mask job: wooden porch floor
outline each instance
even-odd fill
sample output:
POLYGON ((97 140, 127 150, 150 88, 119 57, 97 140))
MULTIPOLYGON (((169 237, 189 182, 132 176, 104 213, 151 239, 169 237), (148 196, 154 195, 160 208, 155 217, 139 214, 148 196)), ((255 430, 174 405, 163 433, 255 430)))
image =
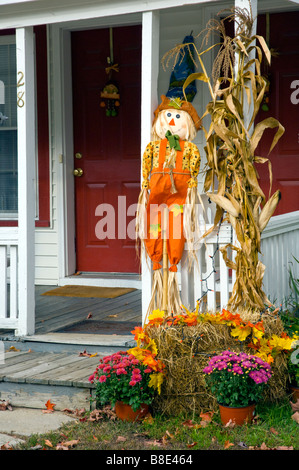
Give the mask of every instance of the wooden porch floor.
POLYGON ((130 332, 133 328, 141 323, 141 290, 136 290, 113 299, 101 298, 84 298, 49 296, 42 296, 44 292, 53 289, 53 286, 36 286, 36 328, 35 335, 27 337, 21 341, 5 338, 5 355, 0 362, 0 399, 7 401, 13 406, 18 406, 44 409, 48 399, 55 404, 55 410, 89 408, 91 407, 90 397, 93 393, 93 387, 88 380, 98 364, 100 357, 133 345, 127 342, 134 338, 130 332), (88 354, 81 354, 86 350, 88 354))
POLYGON ((104 298, 84 298, 52 296, 42 296, 44 292, 49 291, 55 287, 51 286, 36 286, 35 291, 35 299, 36 303, 35 316, 35 334, 40 335, 64 330, 65 333, 70 332, 101 334, 130 334, 130 328, 135 325, 141 325, 142 320, 141 301, 141 290, 136 290, 112 299, 104 298))

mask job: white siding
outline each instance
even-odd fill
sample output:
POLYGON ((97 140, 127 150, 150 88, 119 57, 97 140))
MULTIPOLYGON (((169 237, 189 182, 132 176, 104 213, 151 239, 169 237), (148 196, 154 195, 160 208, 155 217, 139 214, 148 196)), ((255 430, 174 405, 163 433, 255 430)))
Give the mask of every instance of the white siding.
POLYGON ((55 159, 53 128, 54 119, 53 106, 53 70, 51 48, 51 44, 49 41, 48 46, 49 67, 48 65, 49 97, 49 111, 50 133, 50 163, 49 167, 50 175, 50 226, 46 228, 36 228, 35 233, 35 283, 41 285, 57 285, 59 276, 58 271, 58 241, 57 218, 57 174, 56 170, 57 166, 55 159))

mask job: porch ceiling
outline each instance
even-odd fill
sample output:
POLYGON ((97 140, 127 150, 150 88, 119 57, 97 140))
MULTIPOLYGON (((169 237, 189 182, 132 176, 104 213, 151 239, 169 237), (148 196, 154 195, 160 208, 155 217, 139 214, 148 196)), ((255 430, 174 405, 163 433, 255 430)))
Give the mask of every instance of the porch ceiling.
MULTIPOLYGON (((40 24, 49 24, 88 19, 108 17, 119 15, 158 10, 196 4, 217 2, 217 0, 176 0, 175 5, 172 0, 85 0, 83 3, 82 0, 18 0, 12 1, 6 0, 4 5, 0 5, 0 29, 32 26, 40 24)), ((225 2, 218 2, 223 4, 225 2)))
MULTIPOLYGON (((2 0, 0 7, 0 29, 15 28, 44 24, 67 23, 87 20, 111 18, 121 15, 140 14, 147 11, 163 10, 197 5, 201 4, 207 6, 214 4, 216 9, 231 7, 234 3, 233 1, 203 0, 173 0, 86 0, 83 3, 82 0, 2 0)), ((258 0, 258 11, 261 13, 265 12, 298 10, 299 6, 299 0, 258 0)))

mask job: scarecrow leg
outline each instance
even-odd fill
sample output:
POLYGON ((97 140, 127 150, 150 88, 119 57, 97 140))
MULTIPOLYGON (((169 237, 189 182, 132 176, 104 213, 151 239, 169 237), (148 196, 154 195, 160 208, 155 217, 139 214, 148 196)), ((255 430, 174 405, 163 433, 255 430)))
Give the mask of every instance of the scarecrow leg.
POLYGON ((167 220, 168 208, 165 208, 163 212, 163 231, 162 235, 163 241, 163 292, 162 305, 162 309, 167 316, 168 310, 168 263, 167 242, 167 220))

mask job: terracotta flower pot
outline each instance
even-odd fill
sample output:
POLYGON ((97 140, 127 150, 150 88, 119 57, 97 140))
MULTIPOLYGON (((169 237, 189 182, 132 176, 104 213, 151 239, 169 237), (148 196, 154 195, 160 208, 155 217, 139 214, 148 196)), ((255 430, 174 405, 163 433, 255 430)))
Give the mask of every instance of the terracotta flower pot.
POLYGON ((115 405, 115 412, 118 418, 124 421, 130 421, 132 422, 137 421, 145 417, 148 412, 149 409, 148 405, 144 404, 141 405, 141 408, 136 411, 133 411, 132 407, 130 405, 126 404, 121 401, 117 401, 115 405))
POLYGON ((290 388, 291 390, 293 399, 296 401, 299 399, 299 387, 294 385, 293 384, 290 388))
POLYGON ((230 422, 230 421, 235 424, 240 425, 251 422, 253 418, 255 408, 255 404, 243 407, 236 407, 224 406, 219 404, 219 407, 221 420, 224 425, 230 422))

